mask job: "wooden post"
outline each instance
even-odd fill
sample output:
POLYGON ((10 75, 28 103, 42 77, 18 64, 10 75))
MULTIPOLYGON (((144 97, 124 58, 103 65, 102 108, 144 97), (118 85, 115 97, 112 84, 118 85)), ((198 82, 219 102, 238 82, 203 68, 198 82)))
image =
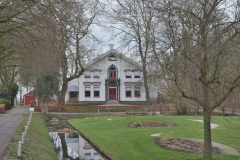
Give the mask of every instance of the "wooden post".
POLYGON ((27 126, 25 126, 25 137, 27 134, 27 126))
POLYGON ((22 133, 22 144, 24 144, 25 133, 22 133))
POLYGON ((17 156, 21 156, 22 146, 22 142, 20 140, 18 143, 18 152, 17 156))
POLYGON ((30 121, 27 121, 27 129, 29 129, 30 121))

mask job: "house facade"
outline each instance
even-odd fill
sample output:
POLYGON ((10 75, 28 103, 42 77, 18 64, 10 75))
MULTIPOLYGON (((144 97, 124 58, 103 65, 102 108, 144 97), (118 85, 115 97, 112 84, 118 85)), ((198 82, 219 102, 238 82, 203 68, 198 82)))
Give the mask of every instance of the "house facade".
POLYGON ((84 73, 80 77, 69 82, 67 92, 65 98, 66 103, 70 98, 77 98, 78 102, 83 102, 92 101, 109 103, 110 102, 115 102, 119 103, 126 102, 146 102, 146 97, 143 82, 143 76, 141 66, 135 62, 115 50, 111 49, 111 50, 102 55, 98 57, 92 62, 86 65, 84 73))

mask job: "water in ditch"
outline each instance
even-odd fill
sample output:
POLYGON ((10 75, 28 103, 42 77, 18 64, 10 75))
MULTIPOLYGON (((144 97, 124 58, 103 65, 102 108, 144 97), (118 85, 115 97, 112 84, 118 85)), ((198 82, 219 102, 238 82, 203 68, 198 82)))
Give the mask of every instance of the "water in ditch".
POLYGON ((56 153, 57 155, 59 160, 104 160, 104 158, 86 141, 76 132, 67 133, 59 132, 49 132, 50 137, 56 153))

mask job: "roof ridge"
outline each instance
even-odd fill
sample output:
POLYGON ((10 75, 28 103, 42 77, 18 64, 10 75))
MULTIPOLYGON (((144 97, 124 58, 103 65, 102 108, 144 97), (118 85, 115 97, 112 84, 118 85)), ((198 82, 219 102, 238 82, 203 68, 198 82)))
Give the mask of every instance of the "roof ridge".
POLYGON ((98 61, 102 59, 108 55, 112 53, 110 52, 114 52, 115 55, 116 53, 119 57, 124 59, 130 63, 131 63, 139 68, 141 68, 141 65, 140 65, 136 62, 133 60, 129 58, 123 54, 113 49, 110 50, 103 54, 99 56, 92 60, 92 62, 89 62, 89 63, 85 65, 85 69, 86 68, 90 66, 98 61))

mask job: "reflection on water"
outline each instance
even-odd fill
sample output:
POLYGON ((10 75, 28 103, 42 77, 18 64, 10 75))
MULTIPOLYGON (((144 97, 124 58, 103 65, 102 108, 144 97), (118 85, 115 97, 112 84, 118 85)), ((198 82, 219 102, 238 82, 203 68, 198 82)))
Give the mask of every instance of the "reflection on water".
POLYGON ((85 160, 103 160, 103 159, 91 146, 91 145, 86 142, 81 136, 76 133, 78 132, 64 133, 54 132, 50 132, 49 134, 51 138, 54 148, 59 159, 60 160, 74 159, 85 160), (63 134, 64 136, 61 135, 63 134))
POLYGON ((51 132, 49 133, 51 140, 52 144, 55 144, 53 145, 54 147, 54 148, 59 160, 62 160, 63 158, 63 152, 62 145, 60 137, 59 137, 57 132, 51 132))

